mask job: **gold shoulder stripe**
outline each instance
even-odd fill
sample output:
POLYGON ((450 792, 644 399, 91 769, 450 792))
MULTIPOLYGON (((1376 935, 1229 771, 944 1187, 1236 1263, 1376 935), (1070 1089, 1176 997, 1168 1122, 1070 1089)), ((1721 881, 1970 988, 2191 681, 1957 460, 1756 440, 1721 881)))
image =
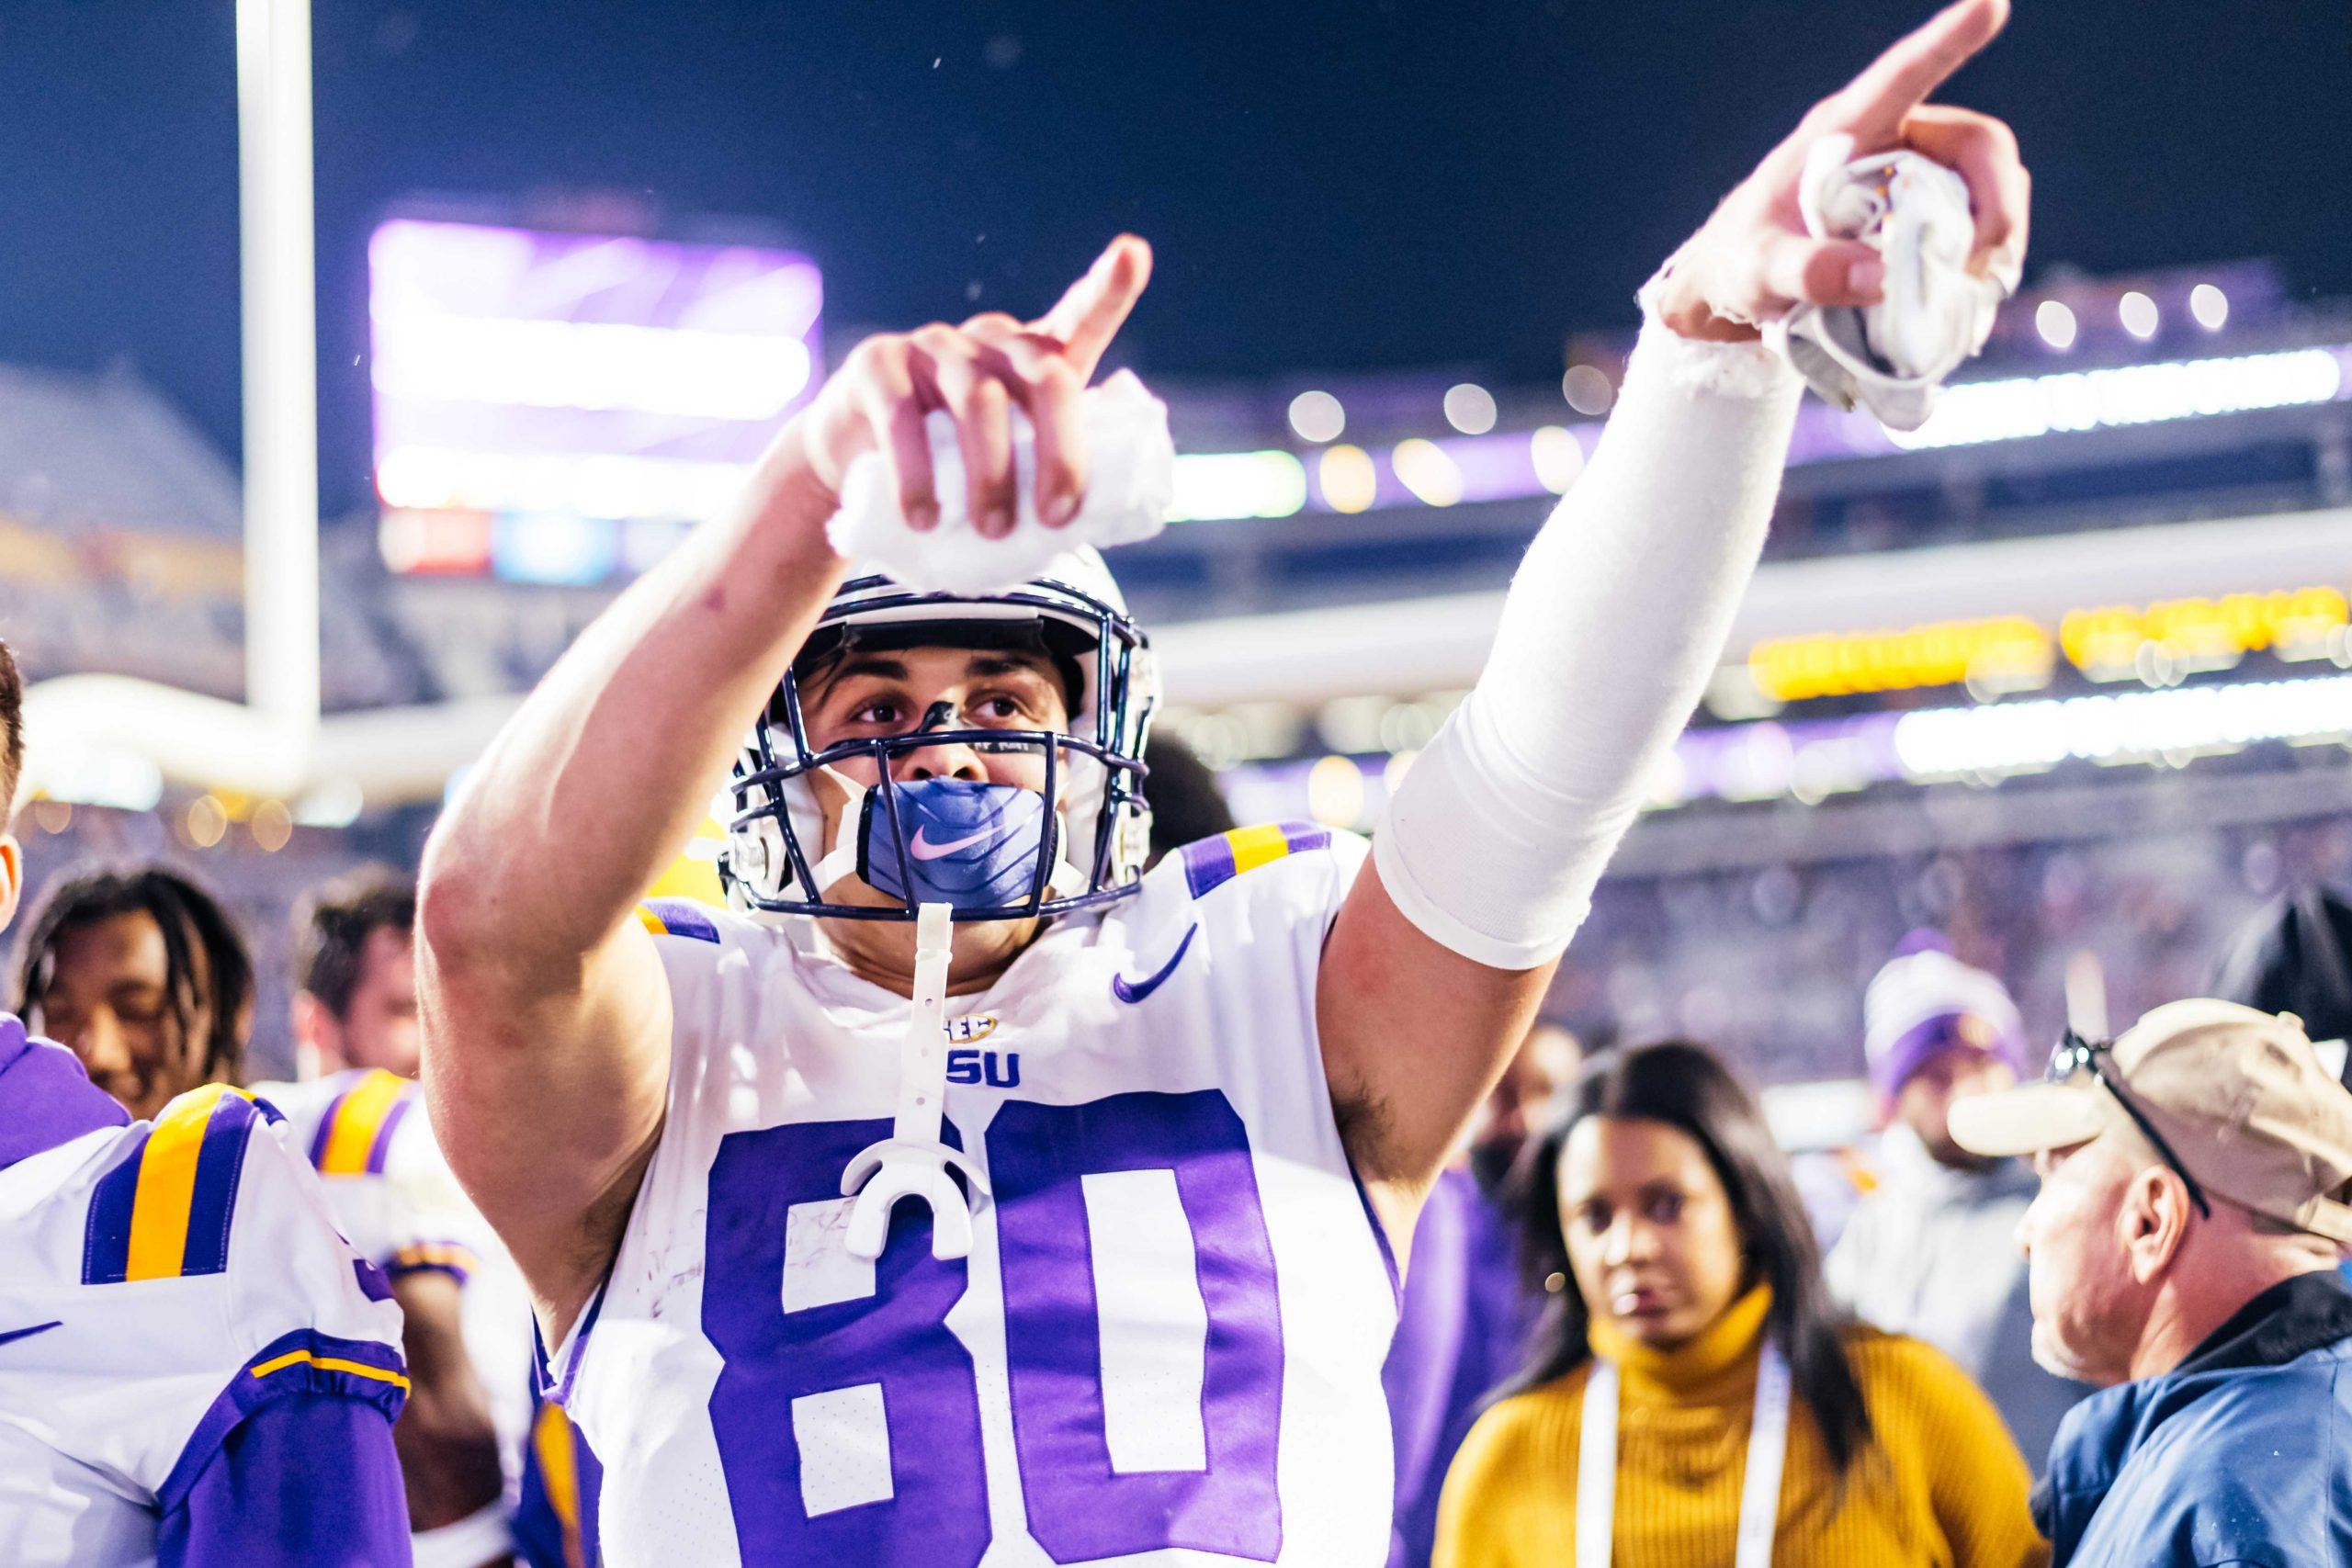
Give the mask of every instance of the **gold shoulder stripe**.
POLYGON ((369 1156, 387 1119, 409 1086, 409 1080, 384 1069, 373 1069, 341 1098, 334 1115, 334 1122, 317 1166, 322 1175, 340 1176, 367 1174, 369 1156))
POLYGON ((199 1088, 174 1100, 158 1118, 142 1152, 133 1204, 124 1279, 132 1281, 178 1277, 182 1272, 198 1164, 204 1135, 214 1109, 224 1095, 248 1095, 227 1085, 214 1084, 199 1088))

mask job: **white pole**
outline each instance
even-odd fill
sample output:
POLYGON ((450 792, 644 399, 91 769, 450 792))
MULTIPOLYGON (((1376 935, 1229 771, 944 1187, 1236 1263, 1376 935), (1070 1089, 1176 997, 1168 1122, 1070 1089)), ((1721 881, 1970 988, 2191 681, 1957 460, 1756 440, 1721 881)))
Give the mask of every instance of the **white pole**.
POLYGON ((238 0, 236 11, 240 134, 247 704, 263 715, 308 734, 321 716, 320 676, 315 303, 310 0, 238 0))

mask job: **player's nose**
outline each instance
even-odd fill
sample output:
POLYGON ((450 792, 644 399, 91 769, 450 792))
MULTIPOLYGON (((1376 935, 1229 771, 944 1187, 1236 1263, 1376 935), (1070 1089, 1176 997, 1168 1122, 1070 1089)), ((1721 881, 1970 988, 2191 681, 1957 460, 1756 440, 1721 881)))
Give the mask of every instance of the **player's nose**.
POLYGON ((901 756, 894 767, 894 777, 902 783, 944 777, 976 782, 985 782, 987 774, 978 753, 967 742, 943 742, 910 750, 901 756))
POLYGON ((86 1014, 60 1042, 74 1053, 93 1078, 127 1072, 132 1066, 127 1041, 111 1011, 101 1007, 86 1014))

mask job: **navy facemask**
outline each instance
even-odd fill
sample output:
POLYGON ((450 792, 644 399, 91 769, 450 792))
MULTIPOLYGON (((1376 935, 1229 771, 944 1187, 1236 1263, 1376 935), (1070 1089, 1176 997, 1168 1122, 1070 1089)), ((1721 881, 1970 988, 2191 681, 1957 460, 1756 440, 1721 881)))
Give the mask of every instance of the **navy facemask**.
POLYGON ((1055 820, 1041 792, 1019 786, 943 777, 885 783, 865 794, 860 821, 857 872, 863 881, 912 908, 940 902, 960 910, 1002 908, 1029 898, 1038 871, 1055 865, 1058 850, 1055 820))

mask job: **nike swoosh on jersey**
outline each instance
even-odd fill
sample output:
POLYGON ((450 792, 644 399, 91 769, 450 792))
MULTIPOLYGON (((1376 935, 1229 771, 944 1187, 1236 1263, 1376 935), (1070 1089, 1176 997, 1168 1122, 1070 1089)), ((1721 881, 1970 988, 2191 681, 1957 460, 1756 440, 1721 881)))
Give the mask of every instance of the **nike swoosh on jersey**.
POLYGON ((47 1323, 6 1332, 0 1332, 0 1345, 5 1345, 62 1326, 62 1321, 51 1321, 47 1323))
POLYGON ((935 844, 927 840, 924 828, 919 827, 908 843, 910 851, 917 861, 929 861, 945 856, 991 837, 998 829, 992 827, 969 836, 944 844, 935 844))
POLYGON ((1188 930, 1173 954, 1159 970, 1140 981, 1130 981, 1123 976, 1114 975, 1113 990, 1118 999, 1128 1004, 1140 1003, 1152 994, 1181 964, 1199 929, 1196 924, 1188 930))

